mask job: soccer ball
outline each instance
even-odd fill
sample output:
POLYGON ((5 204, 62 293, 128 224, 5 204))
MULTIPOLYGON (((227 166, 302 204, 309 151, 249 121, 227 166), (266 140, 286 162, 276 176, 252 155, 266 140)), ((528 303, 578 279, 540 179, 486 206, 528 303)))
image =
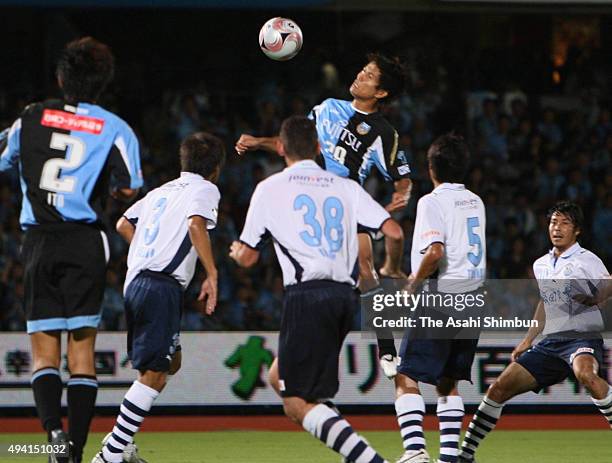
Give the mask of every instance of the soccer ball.
POLYGON ((303 40, 303 36, 300 27, 293 21, 286 18, 276 17, 267 21, 262 27, 259 34, 259 41, 260 47, 266 56, 272 59, 280 61, 285 61, 294 57, 301 49, 303 40))

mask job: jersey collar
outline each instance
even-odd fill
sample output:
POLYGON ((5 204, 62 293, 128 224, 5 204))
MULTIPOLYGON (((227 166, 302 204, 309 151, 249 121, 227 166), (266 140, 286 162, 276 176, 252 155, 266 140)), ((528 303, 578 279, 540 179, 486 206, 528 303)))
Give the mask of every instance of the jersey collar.
MULTIPOLYGON (((559 258, 567 259, 568 258, 577 252, 582 249, 582 248, 578 242, 575 243, 569 248, 560 255, 559 258)), ((549 251, 549 255, 551 256, 551 259, 555 259, 554 252, 554 248, 549 251)))
POLYGON ((185 171, 181 171, 180 176, 183 177, 187 177, 203 179, 206 180, 201 175, 191 172, 185 171))
POLYGON ((439 185, 432 191, 434 192, 442 190, 451 190, 458 191, 465 190, 465 186, 464 184, 456 183, 443 183, 439 185))
POLYGON ((321 167, 313 160, 301 160, 294 163, 290 166, 285 169, 286 170, 290 170, 304 168, 317 168, 321 169, 321 167))

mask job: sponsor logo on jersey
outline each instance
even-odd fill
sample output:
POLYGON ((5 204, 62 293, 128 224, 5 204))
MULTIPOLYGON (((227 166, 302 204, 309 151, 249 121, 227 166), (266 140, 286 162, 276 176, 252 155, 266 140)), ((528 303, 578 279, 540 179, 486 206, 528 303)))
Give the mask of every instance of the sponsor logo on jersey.
POLYGON ((300 184, 306 184, 318 186, 328 186, 334 182, 334 178, 330 176, 306 175, 290 175, 288 180, 291 184, 291 182, 296 182, 300 184))
POLYGON ((457 200, 453 203, 455 207, 464 208, 476 208, 479 202, 475 199, 470 199, 468 200, 457 200))
POLYGON ((105 120, 92 117, 78 115, 63 111, 58 110, 44 109, 41 121, 41 125, 49 127, 73 131, 78 131, 90 133, 95 135, 99 135, 103 131, 105 120))
POLYGON ((366 135, 371 129, 371 126, 364 122, 361 122, 357 127, 356 129, 358 134, 362 135, 366 135))
POLYGON ((362 144, 358 139, 356 135, 346 128, 348 122, 345 120, 338 121, 332 124, 331 120, 327 119, 322 119, 322 127, 329 136, 343 142, 345 146, 351 147, 353 151, 357 152, 362 144))
POLYGON ((573 272, 573 266, 570 262, 570 264, 566 264, 568 265, 565 267, 563 272, 564 276, 568 276, 572 274, 573 272))

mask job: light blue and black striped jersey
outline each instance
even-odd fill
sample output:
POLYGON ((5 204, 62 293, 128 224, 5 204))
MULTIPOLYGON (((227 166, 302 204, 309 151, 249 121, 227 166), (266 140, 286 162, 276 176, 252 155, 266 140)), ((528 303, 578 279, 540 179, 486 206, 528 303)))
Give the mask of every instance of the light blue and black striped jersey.
POLYGON ((379 112, 369 113, 359 112, 350 101, 334 99, 326 99, 320 104, 314 107, 308 116, 315 121, 325 169, 343 177, 348 177, 363 184, 374 165, 387 181, 396 180, 409 177, 410 169, 405 153, 398 149, 398 134, 379 112))
POLYGON ((138 140, 129 125, 114 114, 97 105, 85 103, 71 105, 59 100, 50 100, 29 105, 14 123, 0 144, 0 171, 18 166, 23 197, 20 222, 23 229, 51 223, 76 222, 102 225, 102 209, 110 188, 139 188, 143 184, 138 140))

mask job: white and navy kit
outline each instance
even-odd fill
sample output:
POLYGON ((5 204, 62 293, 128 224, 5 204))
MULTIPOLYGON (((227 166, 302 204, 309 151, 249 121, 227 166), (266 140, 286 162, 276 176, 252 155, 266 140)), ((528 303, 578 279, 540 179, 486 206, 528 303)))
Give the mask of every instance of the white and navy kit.
POLYGON ((197 260, 197 252, 190 240, 188 229, 189 217, 200 216, 206 220, 208 230, 215 227, 220 193, 216 186, 199 175, 183 171, 180 177, 153 190, 127 210, 123 215, 136 227, 128 255, 128 267, 124 289, 126 314, 128 325, 128 352, 133 368, 141 370, 169 371, 171 357, 179 347, 179 334, 183 292, 192 280, 197 260))
POLYGON ((544 339, 524 353, 517 361, 534 376, 538 384, 535 391, 563 381, 570 375, 572 362, 577 355, 593 355, 601 367, 603 363, 603 340, 600 334, 604 327, 600 306, 587 306, 575 300, 576 296, 594 296, 604 281, 609 278, 609 273, 602 261, 593 253, 576 243, 559 256, 555 256, 553 250, 536 260, 533 265, 534 274, 537 280, 545 313, 544 339))
POLYGON ((467 292, 477 289, 484 283, 486 267, 485 218, 484 204, 479 196, 466 189, 463 184, 443 183, 418 201, 411 253, 411 272, 416 273, 429 246, 437 242, 444 245, 444 255, 438 267, 437 282, 439 291, 447 293, 467 292))
POLYGON ((259 248, 267 238, 272 239, 282 270, 285 289, 278 353, 281 394, 286 397, 296 396, 308 401, 333 397, 338 390, 338 356, 343 341, 351 326, 353 315, 358 307, 354 286, 358 276, 358 259, 357 223, 378 230, 389 217, 388 213, 367 194, 357 183, 324 170, 313 161, 305 160, 295 164, 261 182, 254 192, 240 240, 252 248, 259 248))
POLYGON ((320 104, 314 107, 308 116, 315 121, 321 149, 322 159, 324 168, 340 176, 350 178, 363 184, 374 165, 387 181, 397 180, 409 177, 410 169, 405 153, 398 149, 398 134, 379 112, 367 113, 356 110, 350 101, 334 99, 326 99, 320 104))
POLYGON ((26 292, 25 299, 28 332, 96 327, 100 319, 99 312, 104 290, 106 263, 108 259, 108 245, 104 231, 102 210, 110 188, 139 188, 142 184, 138 141, 129 126, 117 116, 96 105, 85 103, 71 104, 58 100, 50 100, 28 106, 0 142, 0 171, 18 167, 23 198, 20 219, 21 226, 26 231, 23 248, 26 292), (49 283, 41 286, 41 280, 49 283))
MULTIPOLYGON (((484 283, 486 270, 485 207, 480 197, 465 188, 464 184, 442 183, 430 193, 424 196, 418 201, 411 253, 411 271, 417 273, 428 247, 435 243, 444 244, 444 255, 439 263, 435 280, 430 281, 430 287, 435 286, 439 293, 466 293, 478 290, 484 283)), ((397 370, 415 380, 436 385, 441 378, 448 378, 456 380, 469 380, 473 361, 478 341, 476 332, 467 339, 454 339, 459 335, 464 336, 459 329, 450 329, 432 334, 416 329, 407 329, 400 348, 401 363, 397 370)))

